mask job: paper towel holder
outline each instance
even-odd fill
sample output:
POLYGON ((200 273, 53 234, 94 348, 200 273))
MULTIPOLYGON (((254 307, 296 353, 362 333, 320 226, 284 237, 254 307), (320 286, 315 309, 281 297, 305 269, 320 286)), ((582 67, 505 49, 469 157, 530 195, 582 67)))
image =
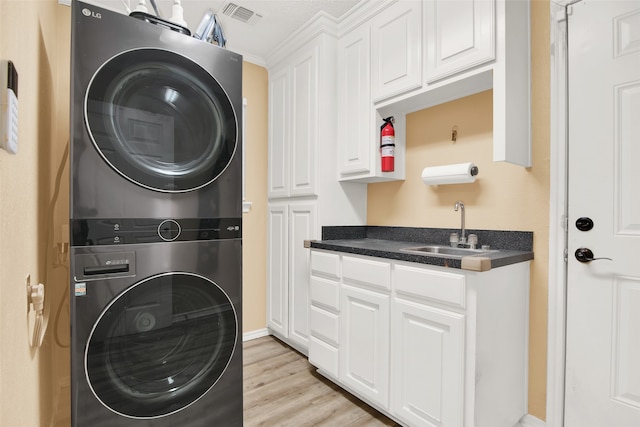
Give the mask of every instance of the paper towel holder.
POLYGON ((425 185, 459 184, 466 183, 472 183, 476 180, 479 173, 479 169, 474 163, 461 163, 459 164, 455 164, 424 168, 422 175, 422 179, 425 185))

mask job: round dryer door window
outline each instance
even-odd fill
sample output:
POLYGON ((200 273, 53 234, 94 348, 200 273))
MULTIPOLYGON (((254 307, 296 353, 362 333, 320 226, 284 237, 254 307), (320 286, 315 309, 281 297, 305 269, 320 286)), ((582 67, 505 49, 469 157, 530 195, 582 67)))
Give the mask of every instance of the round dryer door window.
POLYGON ((238 334, 238 325, 235 311, 227 295, 213 282, 203 277, 189 273, 170 273, 151 277, 136 284, 115 298, 101 314, 93 328, 85 352, 85 368, 88 381, 97 398, 112 411, 134 418, 155 418, 179 411, 197 400, 213 387, 226 369, 234 351, 238 334))
POLYGON ((129 180, 143 187, 164 192, 185 192, 203 187, 215 180, 226 168, 232 159, 236 149, 238 130, 237 117, 226 93, 213 76, 188 58, 172 52, 158 49, 140 49, 125 52, 110 59, 97 71, 89 85, 85 101, 85 120, 88 131, 99 153, 113 169, 129 180))

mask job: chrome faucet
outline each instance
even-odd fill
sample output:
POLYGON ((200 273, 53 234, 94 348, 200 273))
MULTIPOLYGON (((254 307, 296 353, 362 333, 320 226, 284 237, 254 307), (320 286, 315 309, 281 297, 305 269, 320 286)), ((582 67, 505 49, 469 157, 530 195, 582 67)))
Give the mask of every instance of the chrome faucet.
POLYGON ((461 214, 461 233, 459 241, 460 244, 464 244, 467 242, 465 227, 465 208, 463 202, 459 200, 455 202, 454 209, 457 212, 460 208, 461 214))

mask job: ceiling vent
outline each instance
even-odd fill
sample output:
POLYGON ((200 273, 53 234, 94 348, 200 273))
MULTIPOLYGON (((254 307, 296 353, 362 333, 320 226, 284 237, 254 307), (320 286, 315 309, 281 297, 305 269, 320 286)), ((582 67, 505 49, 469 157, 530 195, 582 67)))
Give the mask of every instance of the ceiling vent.
POLYGON ((251 10, 233 3, 228 3, 223 6, 222 13, 224 15, 230 16, 232 18, 251 25, 255 25, 263 16, 251 10))

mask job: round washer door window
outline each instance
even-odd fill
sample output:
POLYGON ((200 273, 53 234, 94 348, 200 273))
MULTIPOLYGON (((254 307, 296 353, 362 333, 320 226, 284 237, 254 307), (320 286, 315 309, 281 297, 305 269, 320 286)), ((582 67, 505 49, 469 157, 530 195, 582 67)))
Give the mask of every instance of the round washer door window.
POLYGON ((87 378, 94 394, 107 407, 116 413, 135 418, 155 418, 179 411, 197 400, 213 387, 225 370, 233 354, 238 333, 236 313, 227 295, 213 282, 203 277, 189 273, 171 273, 151 277, 138 283, 115 298, 100 315, 90 335, 85 352, 85 366, 87 378))
POLYGON ((237 142, 237 119, 232 105, 225 91, 214 77, 193 61, 173 52, 156 49, 139 49, 122 53, 110 59, 96 72, 89 85, 85 100, 85 120, 88 131, 97 150, 107 163, 124 177, 143 187, 164 192, 185 192, 203 187, 215 180, 226 168, 234 156, 237 142))

